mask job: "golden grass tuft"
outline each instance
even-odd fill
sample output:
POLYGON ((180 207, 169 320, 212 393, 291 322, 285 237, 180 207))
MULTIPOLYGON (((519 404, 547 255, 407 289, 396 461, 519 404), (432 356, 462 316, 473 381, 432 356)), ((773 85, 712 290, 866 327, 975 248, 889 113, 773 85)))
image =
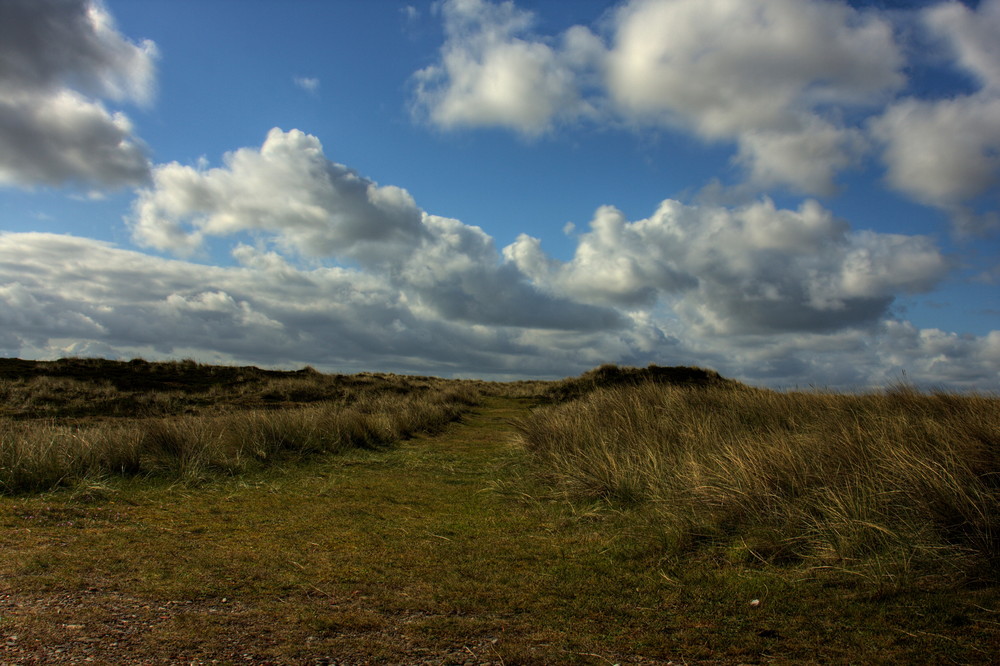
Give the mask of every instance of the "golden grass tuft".
POLYGON ((435 431, 480 401, 480 383, 383 374, 325 375, 309 368, 294 372, 201 366, 192 361, 152 364, 142 361, 123 363, 85 359, 66 359, 48 363, 6 363, 22 375, 0 379, 0 397, 4 398, 7 415, 0 418, 0 494, 34 492, 109 476, 165 475, 190 481, 215 474, 238 474, 295 456, 383 446, 420 432, 435 431))
POLYGON ((539 409, 518 423, 519 438, 547 480, 577 498, 604 498, 619 504, 643 504, 653 514, 666 546, 674 553, 685 553, 705 544, 722 547, 729 556, 775 562, 805 562, 838 567, 891 555, 898 563, 941 562, 958 553, 967 562, 995 562, 1000 555, 1000 399, 990 396, 925 394, 904 386, 862 396, 815 392, 775 392, 731 383, 698 387, 646 383, 629 387, 597 388, 575 401, 539 409))

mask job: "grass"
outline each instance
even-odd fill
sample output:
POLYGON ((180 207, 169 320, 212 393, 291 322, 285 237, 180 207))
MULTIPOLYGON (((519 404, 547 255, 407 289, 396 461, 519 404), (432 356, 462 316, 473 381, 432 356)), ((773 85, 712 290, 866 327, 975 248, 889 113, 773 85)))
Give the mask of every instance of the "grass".
MULTIPOLYGON (((918 561, 906 578, 899 578, 893 547, 874 547, 836 560, 808 548, 793 557, 768 553, 765 528, 750 520, 760 508, 745 509, 743 519, 709 530, 715 515, 740 515, 708 503, 712 519, 679 541, 658 477, 645 471, 638 482, 597 484, 511 442, 526 437, 530 423, 568 424, 561 447, 580 446, 579 437, 602 434, 605 449, 622 450, 638 416, 628 413, 629 394, 654 417, 653 394, 679 399, 680 392, 716 421, 682 431, 729 434, 735 423, 757 428, 772 415, 721 414, 732 406, 718 381, 700 389, 644 385, 640 374, 625 373, 558 403, 539 393, 559 384, 477 385, 479 400, 457 420, 385 446, 286 456, 233 473, 210 473, 194 483, 169 474, 106 476, 39 493, 0 496, 0 662, 59 663, 90 658, 99 663, 323 663, 324 658, 347 663, 641 664, 660 663, 991 663, 1000 635, 1000 595, 987 556, 978 552, 979 565, 951 565, 976 549, 965 542, 942 549, 935 568, 918 561), (604 415, 595 422, 579 416, 587 411, 604 415)), ((925 431, 945 432, 927 425, 958 409, 908 391, 876 396, 908 414, 921 404, 925 431)), ((806 439, 814 396, 790 394, 799 404, 782 427, 806 439)), ((757 404, 778 415, 782 394, 760 393, 757 404)), ((968 406, 965 431, 978 432, 985 415, 968 406)), ((269 414, 325 407, 319 404, 264 411, 269 414)), ((778 479, 779 462, 755 468, 778 479)), ((734 395, 753 390, 723 382, 734 395)), ((705 475, 699 488, 723 486, 705 475)), ((646 468, 637 457, 628 479, 646 468)), ((861 430, 838 417, 844 433, 861 430)), ((714 460, 734 449, 716 445, 714 460)), ((883 413, 882 430, 894 433, 883 413)))
POLYGON ((8 415, 0 420, 0 493, 15 494, 89 482, 115 475, 132 476, 166 475, 187 480, 198 480, 212 474, 239 474, 290 457, 388 445, 419 432, 437 430, 478 402, 480 390, 476 382, 447 382, 431 378, 368 374, 351 376, 323 375, 309 368, 296 372, 261 371, 255 368, 228 369, 186 362, 150 364, 139 360, 127 364, 85 359, 66 359, 49 364, 26 365, 22 362, 0 364, 0 369, 19 376, 0 381, 0 392, 8 415))
POLYGON ((202 479, 211 474, 240 474, 292 456, 339 452, 352 448, 371 448, 387 445, 421 431, 432 431, 455 419, 479 398, 462 391, 447 391, 418 396, 368 396, 348 402, 334 402, 318 407, 277 410, 251 410, 216 416, 186 416, 150 418, 118 423, 83 426, 8 423, 0 432, 4 444, 0 454, 0 491, 14 494, 102 479, 112 475, 137 476, 165 475, 190 481, 202 479))
POLYGON ((204 366, 193 361, 149 362, 139 359, 123 362, 94 359, 67 358, 48 362, 0 359, 0 417, 17 420, 56 418, 63 422, 86 423, 94 420, 239 411, 249 409, 276 409, 334 401, 351 401, 382 394, 419 396, 430 391, 451 390, 474 391, 485 383, 379 373, 362 373, 354 375, 322 374, 308 366, 298 371, 263 370, 255 367, 204 366))
POLYGON ((574 401, 536 411, 517 425, 520 438, 541 476, 575 500, 603 499, 618 505, 641 505, 667 552, 676 558, 707 550, 731 560, 844 568, 892 587, 909 584, 911 576, 928 574, 994 579, 1000 555, 1000 398, 920 393, 905 386, 867 395, 800 392, 782 393, 727 383, 696 386, 647 383, 596 389, 574 401))

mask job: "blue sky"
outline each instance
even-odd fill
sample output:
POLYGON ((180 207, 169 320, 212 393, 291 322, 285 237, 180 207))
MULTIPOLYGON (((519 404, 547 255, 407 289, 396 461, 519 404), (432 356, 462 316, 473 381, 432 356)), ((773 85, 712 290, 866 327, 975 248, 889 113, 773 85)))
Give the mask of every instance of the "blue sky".
POLYGON ((32 358, 84 355, 171 358, 345 371, 376 370, 503 378, 568 376, 603 362, 702 365, 760 385, 882 386, 903 377, 925 385, 986 390, 1000 389, 1000 199, 1000 2, 843 2, 839 0, 631 0, 597 2, 158 0, 7 0, 0 9, 0 193, 0 354, 32 358))

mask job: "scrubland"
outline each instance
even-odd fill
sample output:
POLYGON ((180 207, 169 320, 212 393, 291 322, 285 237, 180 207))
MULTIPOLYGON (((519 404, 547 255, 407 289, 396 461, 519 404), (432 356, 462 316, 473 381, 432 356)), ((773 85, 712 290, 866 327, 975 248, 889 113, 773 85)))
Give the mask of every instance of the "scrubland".
POLYGON ((618 506, 640 506, 659 534, 666 553, 676 556, 705 550, 729 560, 847 568, 886 586, 906 585, 912 576, 931 572, 961 577, 992 577, 1000 557, 1000 397, 921 392, 904 385, 858 395, 811 391, 782 392, 753 388, 706 373, 684 382, 652 382, 608 366, 556 387, 556 393, 590 388, 571 401, 537 410, 516 427, 539 475, 573 499, 601 499, 618 506))
POLYGON ((336 375, 177 363, 117 362, 81 359, 36 363, 0 359, 0 639, 0 662, 41 664, 86 659, 107 663, 636 663, 992 663, 1000 640, 1000 397, 920 391, 902 385, 859 394, 755 389, 699 368, 601 368, 563 381, 498 383, 372 373, 336 375))
POLYGON ((150 363, 139 360, 127 364, 87 359, 64 359, 56 362, 27 365, 18 373, 9 363, 6 374, 19 376, 0 379, 0 401, 4 406, 0 424, 0 492, 17 493, 90 482, 113 475, 132 476, 168 475, 189 481, 213 474, 238 474, 287 457, 383 446, 419 432, 435 431, 454 419, 479 399, 477 383, 373 373, 349 376, 321 374, 310 368, 295 372, 205 366, 194 362, 150 363))

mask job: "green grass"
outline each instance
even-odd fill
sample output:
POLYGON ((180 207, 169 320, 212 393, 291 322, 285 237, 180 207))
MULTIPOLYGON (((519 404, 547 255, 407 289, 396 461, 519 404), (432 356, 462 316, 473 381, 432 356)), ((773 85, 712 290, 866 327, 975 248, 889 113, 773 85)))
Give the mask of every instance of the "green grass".
MULTIPOLYGON (((232 475, 209 475, 194 483, 166 475, 106 477, 39 494, 0 497, 0 662, 45 663, 93 658, 97 663, 314 663, 326 656, 347 663, 643 664, 656 663, 991 663, 1000 637, 1000 594, 987 566, 977 577, 923 569, 901 581, 891 551, 881 572, 877 553, 859 562, 773 557, 751 544, 744 549, 735 532, 722 539, 709 531, 678 551, 661 502, 640 497, 641 483, 628 497, 568 483, 515 444, 527 421, 559 415, 562 406, 534 409, 540 398, 502 396, 502 386, 484 387, 482 402, 433 434, 420 433, 393 446, 285 458, 232 475)), ((521 385, 512 391, 524 395, 545 387, 521 385)), ((605 410, 606 423, 624 427, 605 410)))

